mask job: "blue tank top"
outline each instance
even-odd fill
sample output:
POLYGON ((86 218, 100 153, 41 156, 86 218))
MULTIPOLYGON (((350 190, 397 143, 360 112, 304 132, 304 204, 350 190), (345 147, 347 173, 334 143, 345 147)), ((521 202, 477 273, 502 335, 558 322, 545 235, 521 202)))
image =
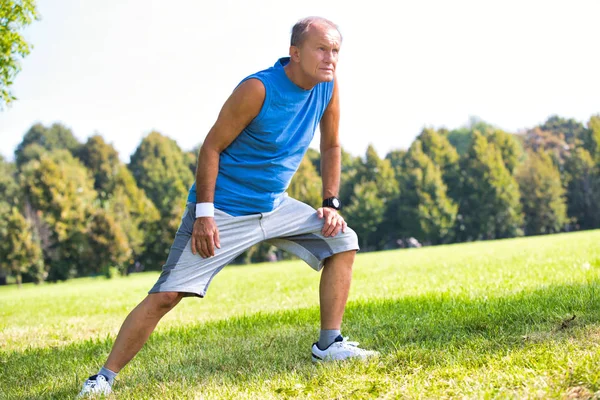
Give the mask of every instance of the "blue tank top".
MULTIPOLYGON (((313 138, 316 129, 333 93, 333 82, 323 82, 308 90, 302 89, 289 80, 283 68, 290 60, 286 57, 278 60, 273 67, 249 76, 239 84, 249 79, 259 79, 265 87, 265 99, 260 112, 230 145, 220 154, 219 169, 215 187, 214 203, 216 208, 234 216, 248 215, 271 211, 278 207, 289 184, 313 138)), ((196 202, 196 186, 194 182, 189 192, 188 202, 196 202)))

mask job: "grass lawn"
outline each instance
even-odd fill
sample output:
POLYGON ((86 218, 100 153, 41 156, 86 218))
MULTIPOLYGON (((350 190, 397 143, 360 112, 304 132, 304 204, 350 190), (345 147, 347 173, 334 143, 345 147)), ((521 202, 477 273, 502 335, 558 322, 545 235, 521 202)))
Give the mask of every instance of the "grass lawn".
MULTIPOLYGON (((165 317, 140 354, 118 375, 112 399, 268 399, 272 398, 357 399, 523 398, 586 399, 600 395, 600 230, 539 237, 362 254, 357 257, 353 283, 342 332, 365 347, 381 351, 381 357, 374 361, 313 364, 310 360, 310 346, 318 336, 318 275, 300 261, 226 267, 214 280, 205 299, 188 298, 165 317)), ((114 338, 124 318, 158 278, 157 271, 115 279, 79 279, 64 283, 0 288, 0 399, 73 399, 87 376, 96 373, 107 357, 114 338)))

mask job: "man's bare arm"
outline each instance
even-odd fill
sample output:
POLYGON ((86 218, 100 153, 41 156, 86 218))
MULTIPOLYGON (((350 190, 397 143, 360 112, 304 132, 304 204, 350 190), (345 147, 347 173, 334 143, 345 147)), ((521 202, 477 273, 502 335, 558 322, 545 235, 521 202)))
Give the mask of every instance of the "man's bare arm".
MULTIPOLYGON (((256 79, 249 79, 238 86, 225 103, 220 112, 217 120, 209 132, 199 152, 198 163, 196 173, 196 199, 198 203, 206 202, 213 203, 215 186, 218 173, 220 153, 229 146, 248 124, 260 113, 265 97, 265 89, 263 83, 256 79)), ((200 217, 195 220, 191 246, 193 253, 199 252, 202 257, 209 257, 214 255, 214 246, 220 248, 218 229, 212 217, 200 217)))
MULTIPOLYGON (((320 121, 321 141, 320 145, 321 153, 321 172, 323 188, 323 199, 339 195, 341 167, 341 146, 339 136, 339 125, 340 113, 339 92, 337 79, 335 79, 332 97, 324 114, 320 121)), ((320 218, 325 218, 323 232, 324 236, 335 236, 340 230, 345 231, 346 224, 342 217, 334 209, 328 208, 319 208, 318 213, 320 218)))

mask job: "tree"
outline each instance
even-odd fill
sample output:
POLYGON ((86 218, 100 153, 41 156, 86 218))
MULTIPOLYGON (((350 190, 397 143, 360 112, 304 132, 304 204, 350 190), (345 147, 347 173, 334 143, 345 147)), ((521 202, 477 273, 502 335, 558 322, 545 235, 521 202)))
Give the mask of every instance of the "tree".
POLYGON ((459 206, 459 214, 457 218, 457 237, 462 240, 471 240, 504 238, 518 236, 522 234, 521 228, 523 220, 519 196, 519 188, 517 182, 504 165, 500 151, 483 136, 478 131, 474 131, 470 147, 466 155, 460 161, 462 178, 459 206))
POLYGON ((566 189, 568 215, 575 226, 575 229, 592 229, 600 227, 600 209, 597 205, 597 200, 600 195, 600 184, 597 173, 597 168, 589 152, 582 147, 578 146, 571 151, 565 162, 565 170, 566 182, 564 182, 566 189))
POLYGON ((197 145, 190 151, 185 152, 185 157, 187 161, 189 169, 194 177, 196 175, 196 171, 198 160, 198 159, 203 142, 202 142, 197 145))
POLYGON ((114 190, 106 201, 105 206, 118 223, 126 236, 132 253, 132 262, 140 259, 147 249, 151 242, 156 225, 160 223, 160 213, 152 202, 146 195, 144 191, 138 187, 131 173, 122 163, 115 177, 114 190))
POLYGON ((19 200, 19 187, 17 182, 15 178, 16 169, 13 163, 7 163, 1 154, 0 156, 0 202, 5 202, 10 206, 14 206, 18 204, 19 200))
POLYGON ((5 206, 0 207, 3 217, 0 221, 0 268, 7 270, 15 276, 18 285, 21 286, 23 273, 28 273, 36 278, 39 283, 43 278, 43 264, 41 247, 32 230, 31 226, 18 210, 16 207, 12 207, 8 211, 5 206))
POLYGON ((546 234, 562 231, 567 221, 565 191, 561 183, 560 174, 549 155, 544 152, 529 152, 527 159, 517 172, 516 177, 519 184, 521 195, 521 203, 523 208, 525 224, 525 234, 530 235, 546 234))
POLYGON ((113 267, 118 268, 121 273, 126 272, 126 262, 131 258, 131 250, 126 236, 123 232, 120 226, 110 214, 105 209, 97 209, 91 216, 87 232, 89 243, 87 257, 94 273, 104 273, 108 275, 108 268, 113 267))
MULTIPOLYGON (((309 159, 315 170, 320 177, 321 173, 320 169, 321 170, 320 166, 321 160, 321 156, 320 152, 312 148, 308 148, 305 157, 309 159)), ((343 149, 342 151, 342 155, 344 153, 343 149)), ((344 155, 341 156, 344 157, 344 155)))
POLYGON ((314 207, 317 208, 321 207, 322 201, 322 182, 313 165, 309 157, 305 155, 287 190, 290 196, 314 207))
POLYGON ((129 167, 138 185, 152 201, 160 213, 160 221, 153 225, 150 232, 153 236, 148 238, 149 245, 143 257, 143 262, 151 268, 158 269, 166 259, 170 245, 175 235, 185 206, 189 188, 194 181, 194 177, 190 170, 188 161, 184 153, 175 141, 157 132, 152 132, 144 138, 132 156, 129 167))
POLYGON ((389 161, 392 168, 396 177, 397 178, 402 175, 404 162, 404 159, 408 151, 399 149, 400 150, 392 150, 386 155, 385 159, 389 161))
POLYGON ((374 235, 383 220, 385 209, 385 201, 378 195, 379 191, 377 185, 374 181, 362 181, 354 186, 354 190, 350 202, 342 212, 351 227, 356 231, 363 250, 373 249, 374 244, 374 235))
POLYGON ((89 242, 86 235, 88 220, 96 201, 97 195, 93 188, 93 182, 87 169, 66 150, 59 150, 44 155, 38 160, 33 160, 22 167, 20 182, 23 189, 27 205, 33 209, 32 215, 40 215, 41 221, 50 230, 47 242, 42 241, 45 265, 49 270, 48 280, 63 280, 74 276, 87 274, 92 270, 92 266, 85 262, 83 257, 89 242))
POLYGON ((404 237, 414 237, 422 241, 434 244, 446 242, 450 238, 456 217, 458 207, 452 200, 447 197, 447 188, 442 179, 442 173, 440 167, 433 162, 423 151, 421 141, 417 139, 411 146, 404 160, 404 174, 399 178, 401 194, 395 207, 391 208, 400 235, 404 237))
POLYGON ((573 119, 567 119, 554 115, 549 117, 545 123, 539 126, 540 130, 551 133, 556 137, 562 136, 568 144, 574 144, 577 140, 584 141, 588 133, 583 124, 573 119))
POLYGON ((65 149, 69 151, 72 155, 76 154, 80 146, 79 142, 75 137, 70 129, 59 123, 55 123, 48 128, 40 124, 33 125, 24 136, 21 142, 17 147, 15 151, 15 160, 18 167, 34 159, 39 159, 42 155, 55 150, 65 149))
POLYGON ((515 169, 522 160, 523 156, 523 151, 519 142, 514 135, 510 134, 499 129, 494 129, 490 132, 488 132, 487 137, 488 141, 496 147, 500 152, 504 163, 509 172, 513 174, 515 169))
POLYGON ((357 229, 357 233, 368 236, 360 238, 364 244, 378 248, 387 240, 385 229, 379 230, 370 228, 379 224, 390 201, 398 195, 399 189, 392 166, 389 160, 380 158, 372 145, 368 145, 364 159, 357 167, 354 176, 348 184, 353 190, 346 204, 351 205, 344 213, 346 219, 351 227, 360 226, 365 227, 357 229), (372 205, 366 204, 359 206, 358 202, 373 201, 372 205), (370 218, 370 221, 365 221, 361 218, 370 218), (374 185, 368 184, 370 181, 374 185))
MULTIPOLYGON (((349 204, 353 191, 353 187, 356 181, 356 174, 358 173, 358 169, 362 162, 362 160, 358 157, 354 156, 342 149, 341 152, 341 165, 340 188, 339 197, 343 205, 349 204)), ((318 171, 320 171, 320 157, 317 166, 319 166, 318 171)), ((317 161, 313 161, 314 166, 317 161)))
POLYGON ((122 165, 119 159, 118 153, 112 145, 106 143, 102 137, 96 134, 88 139, 86 143, 78 150, 76 155, 92 174, 94 181, 94 188, 98 193, 101 199, 107 198, 115 189, 116 177, 122 165))
POLYGON ((445 135, 441 134, 434 130, 425 128, 417 138, 421 144, 422 152, 436 165, 441 169, 443 180, 447 188, 448 194, 455 200, 460 182, 459 155, 455 148, 450 142, 445 135))
POLYGON ((589 133, 589 138, 586 144, 584 141, 584 145, 586 145, 591 155, 594 159, 596 164, 600 166, 600 114, 591 117, 588 123, 589 133))
POLYGON ((19 60, 25 57, 30 53, 30 47, 21 33, 22 29, 31 24, 38 16, 34 0, 3 0, 0 4, 0 111, 16 99, 9 89, 18 73, 21 69, 19 60))
MULTIPOLYGON (((89 138, 77 153, 79 158, 91 172, 94 179, 94 189, 98 192, 100 200, 100 206, 108 211, 119 226, 120 230, 125 234, 133 262, 143 254, 147 247, 146 232, 151 232, 154 228, 154 224, 160 220, 160 215, 153 203, 137 185, 131 173, 119 159, 118 152, 98 134, 89 138)), ((127 271, 123 267, 121 271, 127 271)))

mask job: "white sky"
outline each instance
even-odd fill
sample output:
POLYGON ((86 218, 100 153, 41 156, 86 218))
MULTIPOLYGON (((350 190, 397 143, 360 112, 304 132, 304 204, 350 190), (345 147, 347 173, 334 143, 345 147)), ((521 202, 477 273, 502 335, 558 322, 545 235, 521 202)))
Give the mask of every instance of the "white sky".
POLYGON ((18 99, 11 108, 0 113, 0 152, 9 159, 28 128, 37 121, 47 125, 59 121, 70 127, 81 141, 97 132, 114 145, 126 162, 144 136, 154 129, 175 139, 186 151, 204 139, 225 99, 243 77, 272 65, 279 56, 287 56, 291 26, 300 18, 317 14, 337 22, 344 37, 338 68, 342 109, 341 132, 344 149, 361 156, 371 142, 382 157, 391 149, 407 147, 424 126, 458 128, 475 116, 511 132, 531 127, 556 114, 586 123, 591 115, 600 113, 600 62, 598 20, 600 1, 466 0, 357 1, 341 0, 216 0, 212 1, 120 0, 37 0, 42 19, 26 29, 25 35, 34 46, 12 88, 18 99))

